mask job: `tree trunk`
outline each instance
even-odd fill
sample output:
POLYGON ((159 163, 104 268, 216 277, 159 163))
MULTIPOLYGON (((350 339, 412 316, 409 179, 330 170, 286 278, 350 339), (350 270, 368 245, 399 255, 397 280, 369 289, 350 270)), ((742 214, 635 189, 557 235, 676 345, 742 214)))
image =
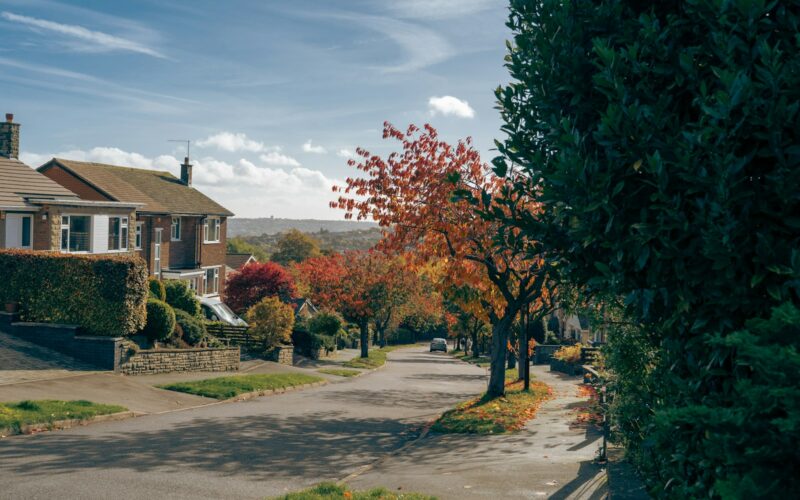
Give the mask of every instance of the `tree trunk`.
POLYGON ((379 330, 380 347, 382 348, 386 347, 386 335, 385 330, 381 329, 383 330, 379 330))
POLYGON ((472 355, 475 359, 479 356, 480 352, 480 346, 478 336, 478 332, 477 330, 473 332, 471 332, 472 344, 472 355))
POLYGON ((491 340, 492 350, 491 355, 490 378, 487 394, 490 398, 498 397, 504 395, 505 385, 506 354, 509 330, 514 314, 510 314, 506 310, 506 314, 494 324, 492 326, 492 336, 491 340))
POLYGON ((361 321, 360 326, 361 358, 368 358, 369 329, 369 323, 366 321, 361 321))

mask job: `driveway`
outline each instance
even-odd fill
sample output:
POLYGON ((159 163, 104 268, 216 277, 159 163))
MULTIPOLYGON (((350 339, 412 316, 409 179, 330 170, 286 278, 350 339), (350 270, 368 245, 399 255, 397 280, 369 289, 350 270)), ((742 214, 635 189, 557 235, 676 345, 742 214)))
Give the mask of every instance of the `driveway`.
POLYGON ((44 380, 84 374, 95 371, 95 367, 59 353, 50 349, 34 344, 0 331, 0 385, 12 384, 37 380, 44 380))
POLYGON ((30 436, 14 436, 0 442, 0 499, 59 498, 152 498, 263 498, 327 480, 336 480, 349 475, 415 438, 420 427, 450 406, 485 390, 485 370, 455 360, 445 355, 428 353, 419 348, 391 352, 388 366, 373 373, 336 384, 236 403, 211 406, 30 436))

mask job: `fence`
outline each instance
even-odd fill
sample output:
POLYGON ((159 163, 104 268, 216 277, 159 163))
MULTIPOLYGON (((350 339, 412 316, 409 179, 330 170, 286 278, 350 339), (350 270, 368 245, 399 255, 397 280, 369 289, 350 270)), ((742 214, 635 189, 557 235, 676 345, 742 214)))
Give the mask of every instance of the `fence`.
POLYGON ((206 324, 206 327, 209 334, 221 340, 230 346, 238 346, 245 350, 256 350, 262 347, 261 343, 252 337, 247 326, 236 326, 219 323, 206 324))

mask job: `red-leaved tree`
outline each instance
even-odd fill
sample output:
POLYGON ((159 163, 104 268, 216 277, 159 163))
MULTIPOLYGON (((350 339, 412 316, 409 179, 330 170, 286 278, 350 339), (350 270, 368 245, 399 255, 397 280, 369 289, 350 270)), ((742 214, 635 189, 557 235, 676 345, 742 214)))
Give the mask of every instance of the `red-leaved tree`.
POLYGON ((282 301, 287 302, 296 297, 297 292, 293 278, 286 269, 274 262, 253 263, 243 267, 240 271, 235 273, 227 279, 225 296, 227 304, 238 314, 242 314, 249 308, 267 297, 277 297, 282 301))

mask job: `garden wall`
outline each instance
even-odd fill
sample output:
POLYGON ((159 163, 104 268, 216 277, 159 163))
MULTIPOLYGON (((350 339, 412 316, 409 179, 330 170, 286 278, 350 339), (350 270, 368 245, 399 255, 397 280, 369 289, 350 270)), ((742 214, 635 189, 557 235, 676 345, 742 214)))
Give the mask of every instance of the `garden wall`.
POLYGON ((238 347, 210 348, 142 350, 123 360, 118 368, 121 373, 129 375, 137 375, 179 372, 206 371, 212 372, 223 371, 235 371, 239 370, 240 351, 238 347))

